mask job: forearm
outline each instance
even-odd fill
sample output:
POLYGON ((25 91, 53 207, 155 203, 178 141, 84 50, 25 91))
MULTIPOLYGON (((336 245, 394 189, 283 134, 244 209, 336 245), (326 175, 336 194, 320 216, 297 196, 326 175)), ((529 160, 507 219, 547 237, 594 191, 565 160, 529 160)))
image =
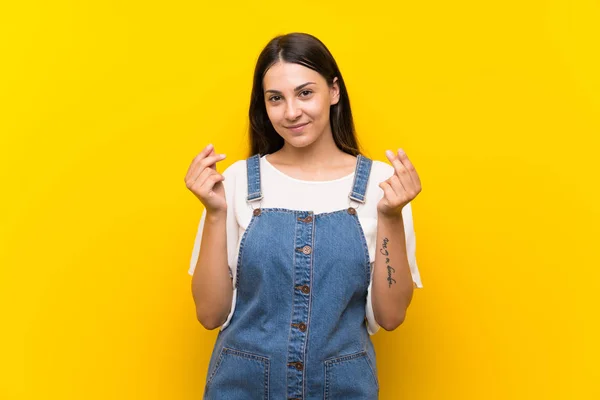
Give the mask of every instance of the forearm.
POLYGON ((206 329, 214 329, 224 323, 230 310, 233 291, 232 282, 229 272, 227 253, 226 213, 215 215, 208 213, 206 217, 198 259, 192 280, 192 292, 196 308, 197 318, 206 329))
POLYGON ((374 267, 371 297, 375 319, 380 326, 389 331, 394 329, 402 323, 413 295, 413 284, 408 261, 404 228, 404 222, 402 216, 392 217, 378 214, 377 244, 374 267))

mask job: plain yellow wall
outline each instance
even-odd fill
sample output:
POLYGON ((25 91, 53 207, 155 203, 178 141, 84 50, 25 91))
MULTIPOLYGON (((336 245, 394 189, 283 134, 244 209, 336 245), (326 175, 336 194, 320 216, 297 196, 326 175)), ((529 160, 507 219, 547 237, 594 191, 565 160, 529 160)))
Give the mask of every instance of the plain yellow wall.
POLYGON ((423 191, 413 203, 418 261, 425 288, 417 290, 404 324, 393 332, 381 331, 374 336, 380 374, 381 399, 600 399, 598 297, 600 292, 598 162, 600 123, 600 6, 597 1, 483 1, 376 2, 316 1, 287 2, 117 1, 29 1, 3 4, 0 14, 0 184, 2 188, 0 223, 0 399, 200 399, 216 331, 205 331, 196 320, 187 269, 202 206, 182 181, 190 161, 209 141, 228 156, 219 171, 247 154, 247 113, 254 63, 262 47, 276 34, 300 31, 314 34, 326 43, 338 62, 348 87, 360 139, 368 157, 385 161, 385 149, 404 148, 422 176, 423 191))

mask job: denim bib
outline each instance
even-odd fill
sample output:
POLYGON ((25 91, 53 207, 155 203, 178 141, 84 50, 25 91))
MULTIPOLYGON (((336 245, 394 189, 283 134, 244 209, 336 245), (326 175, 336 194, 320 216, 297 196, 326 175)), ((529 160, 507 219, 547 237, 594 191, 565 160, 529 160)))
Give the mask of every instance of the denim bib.
MULTIPOLYGON (((228 327, 219 331, 209 363, 204 395, 204 400, 311 399, 369 400, 378 398, 379 389, 375 352, 366 324, 365 305, 371 271, 367 244, 358 216, 360 206, 316 214, 309 210, 295 210, 283 208, 260 208, 261 191, 260 154, 247 158, 247 202, 253 209, 253 214, 240 242, 235 285, 237 289, 236 306, 228 327)), ((354 180, 349 192, 349 202, 363 203, 372 163, 369 158, 358 154, 354 180)))

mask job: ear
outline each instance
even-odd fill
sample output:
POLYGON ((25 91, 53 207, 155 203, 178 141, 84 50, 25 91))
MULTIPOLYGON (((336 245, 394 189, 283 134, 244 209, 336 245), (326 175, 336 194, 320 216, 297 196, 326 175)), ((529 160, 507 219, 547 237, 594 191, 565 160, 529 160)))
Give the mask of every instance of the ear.
POLYGON ((331 105, 337 104, 339 102, 340 92, 338 81, 338 77, 335 77, 333 81, 332 86, 330 89, 331 105))

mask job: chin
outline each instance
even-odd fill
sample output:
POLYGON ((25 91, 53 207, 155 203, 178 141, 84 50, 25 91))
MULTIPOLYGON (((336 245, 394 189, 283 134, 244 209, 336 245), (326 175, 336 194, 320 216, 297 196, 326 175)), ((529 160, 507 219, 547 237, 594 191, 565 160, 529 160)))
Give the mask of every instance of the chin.
POLYGON ((292 146, 296 148, 300 148, 308 146, 313 143, 314 143, 314 139, 304 136, 289 136, 285 135, 287 136, 282 136, 287 144, 292 146))

